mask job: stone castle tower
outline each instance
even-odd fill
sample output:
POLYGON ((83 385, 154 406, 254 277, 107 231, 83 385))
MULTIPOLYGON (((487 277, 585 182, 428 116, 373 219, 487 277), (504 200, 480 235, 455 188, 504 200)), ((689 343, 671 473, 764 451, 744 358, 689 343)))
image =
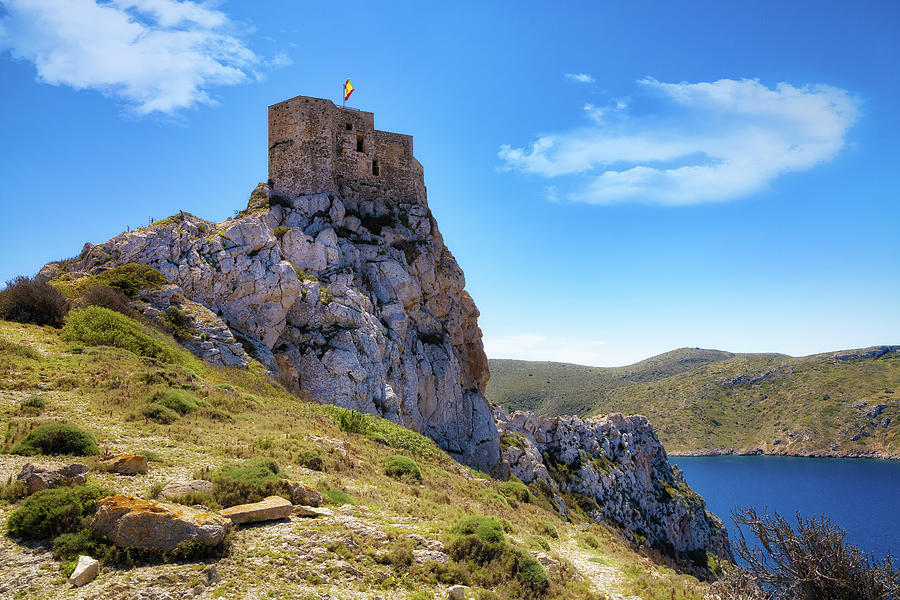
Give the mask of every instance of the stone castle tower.
POLYGON ((268 107, 269 181, 276 192, 288 196, 306 195, 327 192, 345 195, 351 192, 371 197, 391 198, 400 201, 424 202, 426 193, 422 165, 413 157, 413 136, 375 130, 373 113, 336 106, 331 100, 298 96, 268 107))

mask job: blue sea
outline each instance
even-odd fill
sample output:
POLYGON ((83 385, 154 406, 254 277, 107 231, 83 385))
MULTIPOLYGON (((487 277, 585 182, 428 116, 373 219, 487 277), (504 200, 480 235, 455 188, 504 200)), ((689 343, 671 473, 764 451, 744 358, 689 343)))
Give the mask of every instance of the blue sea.
POLYGON ((848 533, 845 540, 880 559, 889 551, 894 557, 896 566, 900 561, 900 462, 862 459, 828 459, 761 456, 723 456, 719 457, 670 457, 670 462, 682 468, 687 483, 706 499, 708 509, 720 517, 728 525, 730 538, 735 541, 735 526, 730 517, 734 506, 751 506, 760 511, 766 508, 771 512, 776 511, 796 525, 794 516, 798 511, 805 517, 825 515, 848 533))

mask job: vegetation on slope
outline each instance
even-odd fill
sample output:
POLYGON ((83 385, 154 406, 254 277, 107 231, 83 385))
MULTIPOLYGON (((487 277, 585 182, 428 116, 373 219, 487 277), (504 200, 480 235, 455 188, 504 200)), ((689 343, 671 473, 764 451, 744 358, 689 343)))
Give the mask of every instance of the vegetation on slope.
MULTIPOLYGON (((166 483, 200 476, 215 483, 211 496, 184 498, 185 503, 202 500, 213 508, 280 492, 285 477, 316 487, 337 515, 334 519, 307 519, 237 530, 227 555, 215 558, 221 580, 212 595, 227 598, 264 597, 272 590, 282 597, 312 598, 326 592, 341 597, 391 597, 420 600, 445 596, 449 584, 469 584, 472 598, 599 598, 612 593, 639 593, 644 597, 700 599, 709 587, 690 576, 677 574, 650 550, 633 550, 616 534, 573 512, 573 522, 562 522, 543 490, 514 482, 497 482, 461 466, 425 437, 378 418, 305 401, 284 391, 255 366, 248 370, 218 368, 199 361, 174 342, 115 312, 86 309, 69 314, 86 334, 0 320, 0 477, 10 482, 26 460, 53 460, 9 454, 43 425, 65 424, 87 431, 100 450, 142 453, 152 458, 150 474, 126 478, 96 468, 99 456, 77 458, 91 467, 89 485, 151 499, 166 483), (491 542, 459 524, 474 516, 500 524, 502 537, 491 542), (444 552, 448 562, 414 558, 419 538, 444 552), (146 352, 144 343, 119 343, 136 331, 165 346, 166 352, 146 352), (172 420, 154 420, 145 410, 154 405, 175 415, 172 420), (102 332, 112 327, 129 335, 95 336, 94 326, 102 332), (40 410, 22 409, 35 394, 40 394, 40 410), (596 543, 589 546, 579 541, 588 534, 596 543), (543 565, 534 552, 546 554, 543 565), (231 419, 216 418, 217 410, 231 419)), ((13 482, 0 490, 0 524, 24 540, 0 539, 0 585, 7 571, 16 573, 19 597, 36 598, 61 592, 65 584, 58 574, 72 569, 72 557, 83 551, 120 566, 146 562, 148 556, 118 552, 85 532, 92 501, 94 488, 71 488, 37 497, 44 504, 72 506, 69 521, 27 524, 39 500, 26 506, 13 482), (36 557, 17 543, 52 547, 59 564, 47 553, 36 557), (56 565, 53 569, 33 568, 34 560, 56 565)), ((136 586, 169 582, 180 591, 194 588, 201 563, 160 564, 152 561, 136 568, 106 569, 92 585, 94 593, 115 599, 136 586)))
POLYGON ((488 399, 510 410, 532 410, 543 415, 608 413, 643 414, 651 420, 667 450, 673 453, 700 452, 756 452, 793 454, 858 455, 900 455, 900 353, 890 353, 880 357, 838 361, 831 353, 796 358, 769 354, 733 354, 710 350, 680 349, 626 367, 602 368, 558 363, 500 360, 489 360, 491 376, 487 392, 488 399))

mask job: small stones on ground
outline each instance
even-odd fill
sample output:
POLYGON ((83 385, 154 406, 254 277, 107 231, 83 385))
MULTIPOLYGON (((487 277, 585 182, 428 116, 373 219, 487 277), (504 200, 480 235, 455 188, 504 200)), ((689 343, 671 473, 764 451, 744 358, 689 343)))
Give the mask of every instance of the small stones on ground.
POLYGON ((200 572, 206 577, 207 585, 212 585, 216 584, 220 582, 222 578, 217 570, 216 565, 209 565, 200 572))
POLYGON ((86 555, 79 556, 75 569, 67 581, 75 587, 82 586, 96 578, 99 573, 100 565, 98 561, 86 555))
POLYGON ((146 456, 142 455, 120 453, 106 460, 99 461, 101 468, 117 473, 128 475, 145 474, 148 470, 148 460, 146 456))
POLYGON ((221 516, 230 519, 233 524, 237 525, 247 523, 282 519, 290 516, 293 511, 294 507, 289 500, 276 496, 270 496, 259 502, 234 506, 220 511, 221 516))
POLYGON ((203 480, 192 480, 185 482, 172 482, 164 486, 159 495, 161 498, 168 499, 178 498, 190 494, 199 494, 212 493, 214 485, 211 481, 203 480))
POLYGON ((66 485, 80 484, 86 481, 89 468, 86 464, 75 463, 61 467, 47 467, 26 463, 17 476, 17 481, 23 481, 27 486, 29 495, 41 490, 66 485))

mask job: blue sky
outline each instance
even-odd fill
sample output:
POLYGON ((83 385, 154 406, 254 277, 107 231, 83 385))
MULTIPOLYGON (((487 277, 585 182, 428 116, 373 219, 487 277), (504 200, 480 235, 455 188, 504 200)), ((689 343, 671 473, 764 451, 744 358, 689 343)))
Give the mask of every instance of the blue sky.
POLYGON ((380 3, 271 1, 203 3, 151 0, 0 0, 0 127, 3 218, 0 222, 0 280, 35 272, 47 261, 76 255, 85 241, 100 243, 126 228, 182 210, 220 221, 242 206, 256 182, 266 179, 266 105, 300 94, 337 99, 348 75, 356 88, 351 105, 375 112, 377 128, 414 134, 416 157, 424 164, 430 203, 447 243, 466 273, 468 288, 479 307, 488 356, 617 366, 681 346, 802 354, 900 341, 900 119, 896 110, 900 89, 900 5, 893 2, 585 2, 556 7, 543 2, 380 3))

